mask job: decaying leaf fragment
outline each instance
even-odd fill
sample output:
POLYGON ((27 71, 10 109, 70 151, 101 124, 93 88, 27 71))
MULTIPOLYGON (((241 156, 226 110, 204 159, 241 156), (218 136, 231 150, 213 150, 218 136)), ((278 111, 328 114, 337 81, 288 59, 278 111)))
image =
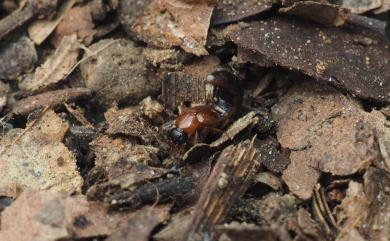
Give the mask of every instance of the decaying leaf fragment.
POLYGON ((55 190, 62 190, 70 193, 75 191, 79 191, 83 182, 76 166, 76 160, 73 155, 61 141, 69 127, 68 123, 64 121, 51 110, 48 110, 39 120, 28 123, 26 129, 12 129, 1 139, 0 148, 0 174, 2 177, 0 180, 0 190, 10 185, 15 185, 21 189, 31 189, 42 190, 46 189, 55 190))
POLYGON ((34 78, 20 82, 19 86, 22 90, 31 91, 36 91, 52 85, 57 83, 65 78, 69 74, 73 67, 76 63, 79 52, 79 48, 80 44, 77 39, 77 37, 74 33, 73 35, 64 36, 61 42, 55 52, 50 56, 48 58, 42 66, 38 67, 35 71, 34 78))
POLYGON ((238 46, 255 51, 263 55, 269 60, 281 66, 293 69, 346 90, 356 96, 383 102, 390 102, 390 70, 388 66, 390 62, 390 45, 385 36, 378 33, 362 27, 325 27, 311 22, 288 18, 274 17, 266 20, 250 23, 248 27, 237 30, 232 30, 230 37, 238 46), (370 45, 358 43, 364 39, 372 40, 370 45))
POLYGON ((119 138, 111 138, 105 135, 101 135, 96 138, 90 143, 91 147, 95 154, 95 165, 108 171, 120 162, 122 162, 121 164, 129 163, 138 164, 142 164, 147 165, 157 161, 157 156, 159 149, 151 146, 147 146, 136 144, 131 141, 125 139, 119 138))
POLYGON ((272 110, 275 118, 278 122, 277 137, 282 146, 291 150, 290 158, 292 162, 283 173, 283 178, 291 191, 302 199, 309 199, 320 175, 320 171, 337 175, 349 175, 365 168, 379 156, 379 152, 375 138, 374 126, 370 123, 364 110, 353 100, 343 95, 330 87, 311 82, 305 82, 291 89, 272 110))
POLYGON ((135 144, 128 140, 119 138, 111 138, 107 136, 98 136, 91 144, 93 150, 96 156, 95 162, 96 162, 95 170, 100 173, 99 175, 106 178, 99 181, 89 188, 87 194, 89 198, 102 201, 108 202, 111 206, 121 208, 138 208, 146 204, 150 204, 158 201, 163 202, 171 199, 172 196, 179 196, 185 194, 193 189, 193 180, 190 178, 170 178, 160 181, 159 179, 163 177, 170 172, 168 169, 153 167, 146 165, 158 161, 157 155, 158 149, 150 146, 146 146, 135 144))
POLYGON ((118 109, 117 107, 112 107, 105 113, 105 117, 109 125, 107 132, 109 134, 122 134, 127 135, 138 138, 149 144, 153 142, 158 140, 159 131, 157 127, 154 126, 147 120, 142 116, 140 110, 136 107, 130 107, 122 109, 118 109))
POLYGON ((67 10, 71 8, 76 2, 76 0, 68 0, 70 1, 65 1, 62 5, 54 18, 54 19, 47 20, 49 19, 43 19, 35 20, 28 28, 28 33, 30 37, 35 44, 39 45, 44 42, 47 37, 53 32, 64 16, 67 10))
POLYGON ((145 14, 137 19, 132 29, 141 39, 150 44, 157 47, 168 48, 174 46, 181 46, 185 51, 199 56, 208 54, 207 50, 204 47, 206 43, 207 34, 213 9, 213 6, 206 3, 187 3, 182 1, 172 0, 154 0, 145 14))
POLYGON ((77 6, 70 9, 66 12, 61 21, 56 28, 53 34, 51 39, 51 43, 57 48, 61 42, 63 37, 70 35, 76 34, 79 41, 87 45, 88 45, 92 42, 94 34, 95 34, 94 25, 92 18, 91 8, 88 5, 80 7, 77 6))
POLYGON ((138 241, 148 241, 152 231, 159 224, 165 221, 169 216, 169 212, 172 205, 162 205, 155 207, 146 207, 140 211, 136 212, 136 214, 128 221, 127 226, 121 228, 118 232, 114 233, 109 237, 108 236, 107 241, 126 241, 134 239, 135 236, 138 241))
POLYGON ((160 221, 154 221, 146 220, 145 226, 153 228, 156 224, 153 225, 148 223, 159 222, 168 215, 169 207, 150 207, 134 212, 109 213, 107 207, 101 203, 93 202, 88 202, 85 197, 80 195, 72 196, 68 196, 67 194, 50 191, 24 191, 13 204, 2 213, 2 228, 0 232, 0 240, 27 240, 54 241, 62 239, 81 238, 89 238, 99 236, 110 235, 116 232, 121 228, 126 227, 130 221, 137 221, 142 215, 149 214, 153 214, 158 215, 160 221))

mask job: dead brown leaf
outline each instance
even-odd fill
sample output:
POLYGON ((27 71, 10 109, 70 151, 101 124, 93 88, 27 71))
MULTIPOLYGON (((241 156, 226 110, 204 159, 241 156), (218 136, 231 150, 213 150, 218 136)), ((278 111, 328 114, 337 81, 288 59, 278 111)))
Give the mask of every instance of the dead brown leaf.
POLYGON ((138 211, 133 218, 128 221, 127 226, 122 228, 117 232, 107 238, 107 241, 127 241, 136 238, 137 241, 148 241, 152 231, 159 224, 165 221, 169 216, 169 212, 172 205, 162 205, 164 206, 150 207, 145 207, 142 212, 138 211))
POLYGON ((61 42, 55 52, 50 56, 46 60, 43 65, 42 65, 35 70, 35 74, 33 79, 23 81, 19 83, 19 87, 23 90, 28 91, 35 91, 40 90, 53 85, 64 79, 71 71, 73 67, 76 63, 79 52, 80 43, 79 43, 75 34, 72 35, 64 36, 61 42))
POLYGON ((283 147, 292 150, 290 157, 291 163, 283 173, 283 178, 293 193, 304 199, 309 199, 320 175, 320 171, 330 173, 334 175, 349 175, 366 168, 374 160, 378 157, 379 153, 374 136, 374 127, 366 119, 366 112, 353 100, 343 95, 332 88, 310 82, 305 82, 290 90, 273 109, 273 115, 279 122, 277 137, 283 147))
POLYGON ((156 212, 162 212, 167 215, 168 209, 159 207, 146 209, 133 213, 108 213, 108 209, 100 203, 92 202, 87 202, 85 196, 68 196, 67 194, 50 191, 24 191, 13 204, 2 213, 0 239, 1 241, 12 240, 26 240, 53 241, 68 238, 84 238, 108 235, 116 232, 122 227, 127 227, 129 220, 137 220, 140 215, 156 212))
POLYGON ((94 34, 95 34, 94 25, 92 18, 91 9, 89 6, 84 6, 82 7, 74 7, 68 10, 65 14, 53 33, 51 40, 51 42, 55 47, 59 46, 64 36, 76 34, 79 41, 86 45, 88 45, 92 42, 94 34))
POLYGON ((144 41, 156 47, 167 48, 174 46, 181 46, 185 51, 199 56, 208 54, 207 50, 204 47, 206 43, 207 35, 213 8, 213 6, 211 6, 206 3, 187 3, 174 0, 155 0, 150 6, 143 16, 139 17, 133 26, 132 30, 144 41))
POLYGON ((62 190, 70 193, 76 191, 80 191, 83 181, 76 167, 76 160, 73 155, 61 141, 69 127, 68 123, 64 121, 51 110, 48 110, 39 120, 28 123, 26 129, 11 129, 2 139, 0 145, 0 174, 2 177, 0 181, 0 189, 11 185, 15 185, 22 190, 27 189, 46 190, 44 189, 57 190, 62 190))

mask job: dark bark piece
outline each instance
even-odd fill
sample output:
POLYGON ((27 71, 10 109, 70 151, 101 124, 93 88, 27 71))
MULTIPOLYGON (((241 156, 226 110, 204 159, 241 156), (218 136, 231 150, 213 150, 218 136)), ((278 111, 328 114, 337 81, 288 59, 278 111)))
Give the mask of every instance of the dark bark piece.
POLYGON ((148 183, 140 186, 133 191, 126 191, 110 197, 111 207, 114 209, 135 209, 147 204, 160 203, 164 203, 169 201, 173 201, 179 198, 183 198, 191 196, 194 189, 194 178, 190 177, 180 177, 178 178, 172 178, 157 182, 152 183, 148 183))
POLYGON ((194 209, 194 213, 186 233, 182 240, 192 241, 199 240, 205 240, 207 236, 211 240, 217 240, 217 235, 213 230, 213 225, 223 224, 233 204, 241 197, 252 182, 255 175, 260 164, 260 154, 253 146, 253 141, 246 140, 237 145, 233 145, 226 148, 221 154, 208 180, 194 209))
POLYGON ((262 164, 269 170, 276 173, 282 173, 287 167, 290 163, 290 161, 287 153, 283 153, 280 149, 281 149, 279 143, 274 139, 269 138, 264 140, 263 140, 258 143, 255 143, 258 145, 258 149, 260 150, 262 158, 262 164))
POLYGON ((53 108, 64 103, 68 102, 73 101, 78 98, 88 96, 92 94, 92 90, 85 88, 70 88, 66 89, 45 92, 45 93, 32 96, 28 97, 17 102, 13 105, 12 110, 8 115, 12 116, 13 115, 26 115, 35 110, 44 107, 49 106, 53 108))
POLYGON ((319 2, 309 1, 303 1, 299 2, 296 2, 291 6, 286 7, 278 10, 283 14, 296 16, 304 18, 322 24, 327 25, 340 26, 344 24, 347 18, 348 10, 341 7, 337 5, 328 4, 319 2))
POLYGON ((34 65, 38 58, 33 42, 27 37, 22 36, 18 40, 9 42, 1 45, 0 54, 0 79, 17 79, 22 73, 26 72, 34 67, 34 65))
POLYGON ((341 28, 320 26, 313 23, 305 22, 288 18, 275 17, 265 21, 253 22, 248 27, 231 33, 230 37, 238 46, 257 51, 264 55, 270 60, 281 66, 297 70, 322 81, 326 81, 359 97, 384 102, 390 102, 390 70, 388 66, 390 59, 390 53, 389 44, 385 37, 379 33, 365 28, 348 26, 341 28), (371 39, 373 44, 367 45, 359 44, 359 39, 371 39))
POLYGON ((234 1, 219 1, 215 9, 211 20, 211 24, 214 25, 224 24, 238 21, 243 19, 249 17, 253 16, 271 9, 272 5, 272 0, 236 0, 234 1))

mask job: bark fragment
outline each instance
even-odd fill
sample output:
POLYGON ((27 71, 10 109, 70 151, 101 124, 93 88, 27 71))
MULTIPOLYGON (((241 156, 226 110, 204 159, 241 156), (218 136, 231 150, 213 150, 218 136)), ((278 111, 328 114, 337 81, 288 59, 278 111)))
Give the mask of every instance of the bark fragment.
POLYGON ((162 82, 162 95, 161 97, 165 106, 173 110, 179 106, 184 102, 199 103, 207 103, 211 101, 212 97, 212 88, 206 84, 207 76, 217 69, 221 61, 215 56, 207 56, 189 65, 185 66, 183 71, 170 72, 166 73, 165 77, 162 82))
POLYGON ((235 31, 230 34, 231 39, 238 45, 247 49, 255 51, 265 56, 271 61, 279 65, 302 72, 319 80, 330 83, 345 90, 359 97, 389 103, 390 99, 390 71, 387 66, 390 61, 390 45, 385 36, 362 27, 348 26, 341 28, 320 26, 313 23, 287 18, 274 17, 266 20, 250 23, 248 27, 235 31), (373 39, 373 44, 366 46, 356 44, 354 40, 368 38, 373 39))
POLYGON ((213 230, 214 228, 212 225, 222 224, 225 220, 229 211, 234 203, 241 197, 251 182, 260 164, 260 157, 258 151, 253 147, 253 143, 248 140, 234 146, 229 146, 223 151, 218 159, 195 207, 195 212, 193 213, 192 220, 187 228, 186 236, 181 240, 203 240, 206 236, 212 239, 217 237, 213 230))
POLYGON ((91 90, 84 88, 69 88, 65 89, 50 91, 36 95, 25 98, 14 103, 12 107, 12 111, 8 115, 10 118, 14 115, 26 115, 35 110, 44 107, 49 106, 53 108, 57 107, 65 102, 70 102, 82 97, 88 96, 92 94, 91 90))

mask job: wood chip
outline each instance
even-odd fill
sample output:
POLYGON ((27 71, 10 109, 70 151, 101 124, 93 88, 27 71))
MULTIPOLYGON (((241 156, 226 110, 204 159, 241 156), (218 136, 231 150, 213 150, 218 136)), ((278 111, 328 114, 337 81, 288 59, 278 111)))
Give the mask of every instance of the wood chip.
POLYGON ((192 220, 186 230, 184 240, 203 240, 207 237, 213 240, 217 238, 213 230, 213 225, 222 224, 225 220, 229 211, 233 205, 244 193, 252 181, 257 170, 260 165, 260 157, 259 152, 253 147, 253 143, 248 140, 234 146, 229 146, 223 151, 218 159, 208 180, 194 209, 192 220))
POLYGON ((189 65, 185 66, 183 71, 168 72, 162 82, 162 93, 161 97, 165 106, 173 110, 185 102, 198 103, 207 103, 212 100, 213 88, 206 84, 207 76, 217 69, 221 61, 215 56, 208 56, 196 61, 189 65))

